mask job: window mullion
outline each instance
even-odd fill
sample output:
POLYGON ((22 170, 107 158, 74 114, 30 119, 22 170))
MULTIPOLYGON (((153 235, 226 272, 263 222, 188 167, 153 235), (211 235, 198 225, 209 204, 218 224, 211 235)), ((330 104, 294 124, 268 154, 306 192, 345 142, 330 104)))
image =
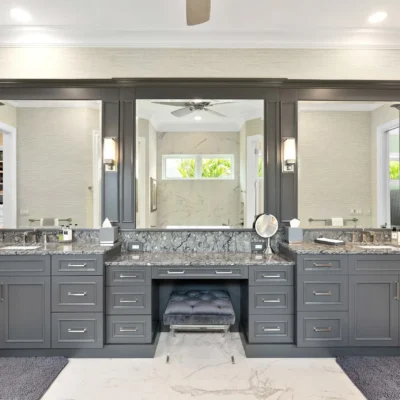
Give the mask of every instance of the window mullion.
POLYGON ((202 159, 201 155, 196 155, 195 160, 195 169, 196 173, 195 176, 196 179, 201 179, 202 177, 202 159))

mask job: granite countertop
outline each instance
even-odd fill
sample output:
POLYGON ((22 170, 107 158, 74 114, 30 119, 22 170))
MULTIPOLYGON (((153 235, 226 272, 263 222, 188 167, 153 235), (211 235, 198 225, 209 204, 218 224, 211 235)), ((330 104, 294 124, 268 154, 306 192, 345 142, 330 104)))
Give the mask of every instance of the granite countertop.
POLYGON ((286 265, 294 265, 294 262, 288 260, 276 254, 268 256, 260 255, 249 253, 235 253, 231 252, 221 253, 169 253, 167 252, 159 253, 143 252, 145 253, 127 254, 122 254, 111 259, 106 262, 106 266, 175 266, 234 266, 263 265, 267 264, 286 265))
POLYGON ((347 255, 351 254, 356 255, 356 254, 363 255, 376 255, 389 254, 400 255, 400 246, 389 243, 375 243, 377 244, 369 243, 348 243, 338 246, 326 245, 313 242, 304 242, 300 244, 289 244, 286 242, 280 242, 279 244, 281 248, 285 249, 295 254, 327 254, 340 255, 342 254, 347 255), (376 246, 389 246, 393 249, 385 249, 373 248, 376 246), (370 248, 362 248, 359 246, 370 246, 370 248))
POLYGON ((41 243, 36 244, 34 243, 28 243, 27 246, 40 246, 36 249, 4 249, 5 247, 14 246, 23 247, 23 245, 19 243, 0 243, 0 256, 3 255, 72 255, 87 254, 102 255, 120 246, 120 242, 113 245, 107 246, 100 245, 99 240, 96 241, 87 242, 59 243, 49 243, 45 244, 41 243))

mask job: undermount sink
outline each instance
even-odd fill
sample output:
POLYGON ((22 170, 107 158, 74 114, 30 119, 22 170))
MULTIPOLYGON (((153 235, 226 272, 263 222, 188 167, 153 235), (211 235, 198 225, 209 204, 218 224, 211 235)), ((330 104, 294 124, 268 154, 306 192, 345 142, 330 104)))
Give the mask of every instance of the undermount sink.
POLYGON ((364 249, 379 250, 400 250, 400 248, 392 246, 386 245, 366 245, 364 246, 359 246, 359 247, 364 249))
POLYGON ((0 250, 34 250, 39 248, 41 246, 5 246, 7 247, 2 247, 0 250))

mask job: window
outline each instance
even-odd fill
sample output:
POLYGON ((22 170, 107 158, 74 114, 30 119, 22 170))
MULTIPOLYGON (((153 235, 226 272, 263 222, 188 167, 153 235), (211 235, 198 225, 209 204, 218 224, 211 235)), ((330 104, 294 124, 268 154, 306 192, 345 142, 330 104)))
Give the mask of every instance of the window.
POLYGON ((163 179, 169 180, 202 179, 217 179, 221 180, 228 179, 234 179, 234 155, 224 155, 226 154, 210 155, 201 154, 199 155, 163 155, 163 179))

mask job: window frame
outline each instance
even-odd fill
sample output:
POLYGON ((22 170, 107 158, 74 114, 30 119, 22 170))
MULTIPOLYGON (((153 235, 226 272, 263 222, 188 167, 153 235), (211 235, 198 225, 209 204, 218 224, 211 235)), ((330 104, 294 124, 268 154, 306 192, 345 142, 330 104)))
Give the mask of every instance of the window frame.
POLYGON ((206 154, 203 153, 199 154, 162 154, 162 180, 189 181, 199 180, 204 181, 225 181, 223 180, 231 181, 235 179, 235 154, 206 154), (231 162, 231 176, 227 177, 211 178, 206 178, 202 177, 202 163, 203 159, 211 159, 213 158, 218 158, 229 159, 231 162), (195 163, 195 178, 171 177, 166 176, 166 163, 168 159, 194 159, 195 163))

